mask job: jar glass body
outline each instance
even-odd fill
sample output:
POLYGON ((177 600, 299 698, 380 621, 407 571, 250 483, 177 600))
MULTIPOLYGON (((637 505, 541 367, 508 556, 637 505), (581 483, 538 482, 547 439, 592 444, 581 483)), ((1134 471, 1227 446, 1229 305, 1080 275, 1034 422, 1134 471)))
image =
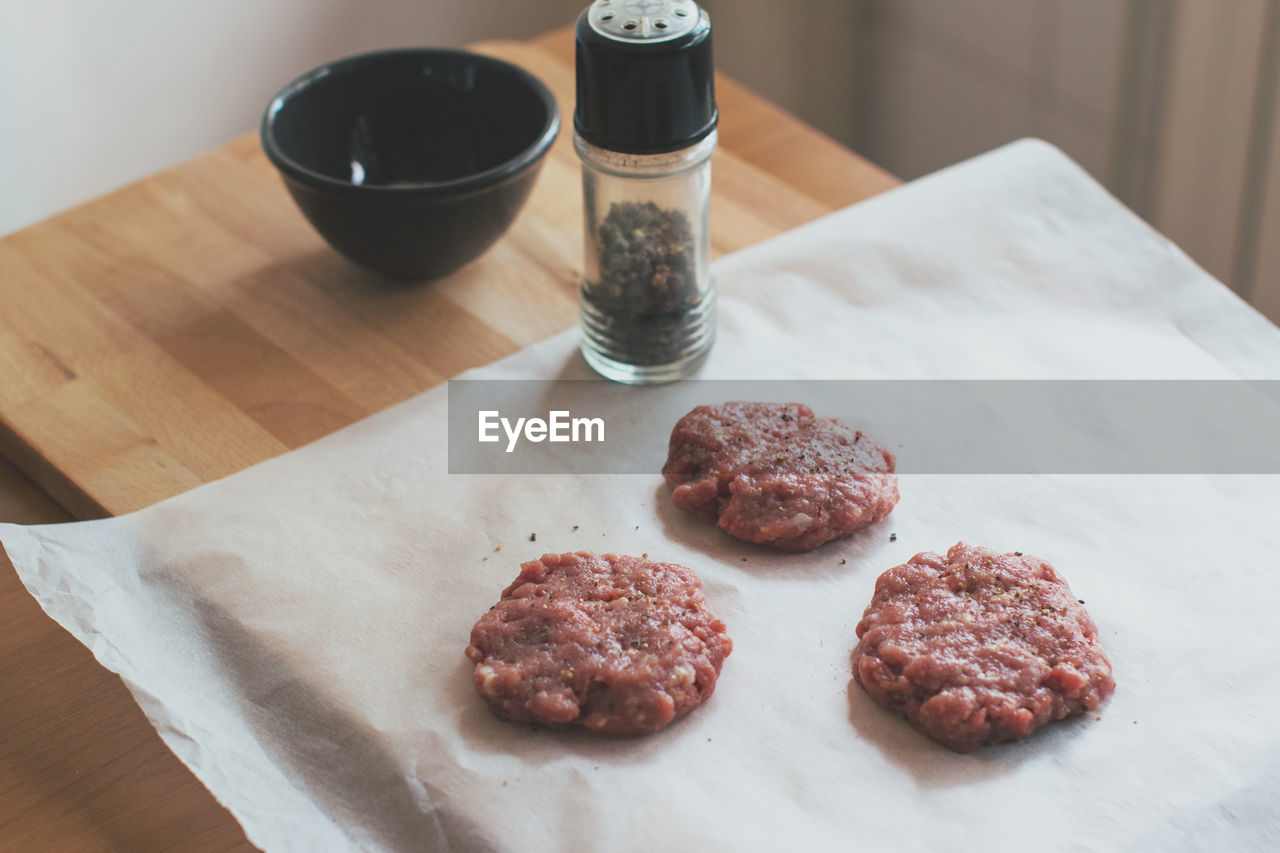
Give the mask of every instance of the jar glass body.
POLYGON ((582 162, 584 210, 584 268, 578 305, 583 356, 598 373, 616 381, 639 384, 673 381, 688 375, 702 363, 715 338, 715 289, 710 270, 709 204, 711 179, 710 158, 718 142, 715 131, 692 146, 669 153, 634 155, 597 148, 574 133, 575 148, 582 162))

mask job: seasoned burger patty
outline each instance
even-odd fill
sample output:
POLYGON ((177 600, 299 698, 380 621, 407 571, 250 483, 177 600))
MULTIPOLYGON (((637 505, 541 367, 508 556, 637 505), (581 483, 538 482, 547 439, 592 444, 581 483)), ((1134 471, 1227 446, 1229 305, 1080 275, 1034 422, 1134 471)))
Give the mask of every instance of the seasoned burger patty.
POLYGON ((519 576, 503 593, 500 601, 474 625, 466 654, 476 665, 472 679, 477 690, 497 717, 560 728, 577 725, 609 734, 642 734, 656 731, 701 705, 713 692, 722 664, 733 648, 724 624, 709 612, 696 574, 683 566, 627 556, 580 553, 548 554, 522 565, 519 576))
POLYGON ((1048 722, 1096 709, 1115 688, 1110 664, 1099 643, 1096 628, 1082 604, 1048 562, 1021 553, 1005 554, 959 543, 944 556, 925 552, 882 574, 856 632, 860 640, 853 657, 854 678, 876 702, 905 716, 916 729, 958 752, 969 752, 982 745, 1024 738, 1048 722))
POLYGON ((893 455, 877 441, 833 418, 816 418, 809 407, 799 404, 733 402, 715 406, 700 406, 681 419, 673 429, 663 473, 677 507, 694 513, 738 538, 786 551, 809 551, 829 541, 844 537, 887 516, 899 499, 893 455))

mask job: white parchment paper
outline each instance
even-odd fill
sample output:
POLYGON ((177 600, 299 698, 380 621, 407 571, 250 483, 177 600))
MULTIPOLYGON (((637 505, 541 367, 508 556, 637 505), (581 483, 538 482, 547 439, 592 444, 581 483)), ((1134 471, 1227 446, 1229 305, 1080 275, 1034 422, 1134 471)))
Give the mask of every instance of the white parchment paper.
MULTIPOLYGON (((450 477, 446 468, 445 391, 439 388, 305 448, 130 516, 97 522, 29 528, 0 524, 0 538, 32 595, 124 680, 168 744, 239 819, 252 841, 268 850, 582 850, 1273 849, 1280 843, 1280 733, 1272 720, 1279 698, 1280 480, 1270 477, 904 476, 901 503, 883 524, 807 555, 776 554, 738 542, 672 509, 656 469, 653 476, 450 477), (1049 558, 1087 602, 1113 663, 1119 688, 1100 713, 1049 726, 1028 741, 957 756, 871 703, 849 679, 855 627, 879 573, 922 550, 944 550, 960 539, 1049 558), (693 566, 736 644, 712 700, 659 735, 629 740, 535 730, 494 720, 474 693, 463 652, 470 628, 528 558, 576 548, 640 554, 693 566)), ((1043 143, 1019 142, 720 261, 721 336, 703 376, 762 378, 1280 378, 1280 333, 1104 193, 1064 156, 1043 143)), ((569 332, 474 375, 541 378, 588 375, 569 332)))

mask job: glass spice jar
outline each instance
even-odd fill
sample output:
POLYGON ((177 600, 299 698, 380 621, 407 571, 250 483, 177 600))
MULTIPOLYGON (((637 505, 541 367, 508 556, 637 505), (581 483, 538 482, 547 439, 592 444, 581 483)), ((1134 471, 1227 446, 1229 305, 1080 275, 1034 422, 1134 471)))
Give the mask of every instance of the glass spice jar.
POLYGON ((584 265, 579 304, 581 348, 587 362, 606 378, 632 384, 667 382, 687 376, 705 360, 715 336, 715 290, 709 263, 710 159, 717 141, 709 17, 692 0, 597 0, 579 17, 576 33, 577 79, 574 144, 582 165, 584 204, 584 265))

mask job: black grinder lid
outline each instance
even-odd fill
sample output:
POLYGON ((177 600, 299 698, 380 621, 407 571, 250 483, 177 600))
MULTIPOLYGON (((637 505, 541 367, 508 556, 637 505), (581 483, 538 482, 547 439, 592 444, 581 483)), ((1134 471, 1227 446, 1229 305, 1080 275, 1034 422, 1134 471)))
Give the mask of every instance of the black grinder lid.
POLYGON ((596 147, 632 154, 651 154, 679 150, 704 138, 715 129, 718 117, 714 89, 710 17, 691 0, 597 0, 580 15, 576 27, 576 68, 577 100, 574 123, 577 134, 596 147))

